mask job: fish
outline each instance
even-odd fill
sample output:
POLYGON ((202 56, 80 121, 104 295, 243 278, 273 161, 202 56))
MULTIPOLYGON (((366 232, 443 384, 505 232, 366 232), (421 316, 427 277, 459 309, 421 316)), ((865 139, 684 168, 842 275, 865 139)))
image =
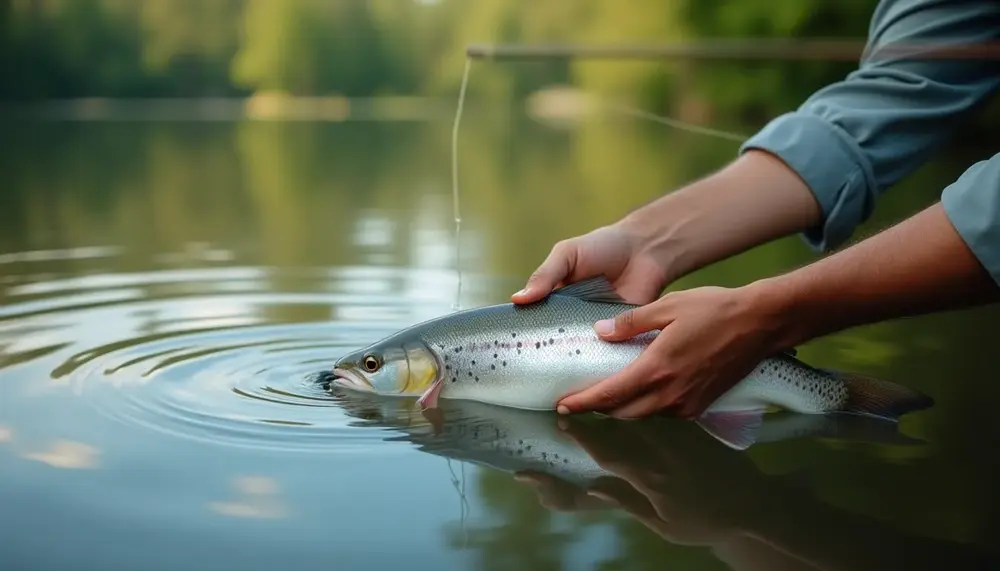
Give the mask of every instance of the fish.
MULTIPOLYGON (((435 408, 440 399, 467 400, 528 410, 553 411, 561 397, 587 388, 616 373, 640 355, 659 334, 658 329, 618 342, 606 341, 597 336, 592 323, 638 307, 621 298, 607 279, 600 275, 560 287, 541 300, 525 306, 507 303, 462 310, 415 324, 337 359, 332 368, 333 383, 350 390, 397 396, 416 396, 422 407, 435 408)), ((767 358, 713 402, 697 420, 712 434, 734 448, 747 448, 765 413, 782 410, 805 414, 849 414, 870 416, 896 423, 906 413, 932 407, 935 400, 919 391, 897 383, 863 375, 813 367, 798 359, 794 348, 767 358)))

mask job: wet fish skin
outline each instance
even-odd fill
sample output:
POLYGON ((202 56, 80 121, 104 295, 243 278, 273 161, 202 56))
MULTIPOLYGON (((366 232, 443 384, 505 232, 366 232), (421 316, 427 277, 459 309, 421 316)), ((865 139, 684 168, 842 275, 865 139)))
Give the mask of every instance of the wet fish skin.
MULTIPOLYGON (((462 311, 415 325, 339 360, 334 368, 341 384, 350 388, 405 396, 420 395, 423 403, 433 407, 439 398, 468 400, 526 409, 553 410, 561 396, 586 388, 622 369, 639 355, 659 333, 653 331, 622 342, 604 342, 595 333, 591 324, 635 307, 619 298, 605 279, 597 278, 563 287, 541 301, 527 306, 504 304, 462 311), (384 367, 393 369, 390 375, 361 370, 357 364, 374 355, 385 362, 384 367), (386 363, 386 355, 397 356, 386 363)), ((933 405, 932 399, 908 388, 885 381, 813 368, 790 355, 777 355, 762 361, 755 369, 709 407, 707 414, 749 413, 737 421, 735 415, 724 419, 730 426, 715 426, 718 431, 739 433, 757 421, 753 415, 775 407, 807 414, 846 412, 896 419, 903 413, 933 405)))

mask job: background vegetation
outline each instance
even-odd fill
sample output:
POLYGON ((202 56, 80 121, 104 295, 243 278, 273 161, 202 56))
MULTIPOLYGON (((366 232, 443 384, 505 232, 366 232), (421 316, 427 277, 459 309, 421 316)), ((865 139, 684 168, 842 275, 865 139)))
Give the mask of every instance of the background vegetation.
MULTIPOLYGON (((0 0, 0 99, 17 100, 82 97, 180 97, 235 96, 274 91, 295 95, 452 94, 459 85, 465 45, 476 42, 621 42, 670 41, 697 38, 841 36, 863 38, 876 0, 846 0, 834 3, 817 0, 676 1, 554 0, 533 3, 510 0, 281 0, 0 0)), ((797 64, 781 63, 690 66, 673 63, 588 63, 543 62, 485 66, 469 90, 497 97, 523 95, 553 82, 571 82, 587 90, 630 96, 645 107, 660 111, 684 97, 705 100, 720 111, 774 115, 794 105, 818 86, 842 76, 852 64, 797 64)))

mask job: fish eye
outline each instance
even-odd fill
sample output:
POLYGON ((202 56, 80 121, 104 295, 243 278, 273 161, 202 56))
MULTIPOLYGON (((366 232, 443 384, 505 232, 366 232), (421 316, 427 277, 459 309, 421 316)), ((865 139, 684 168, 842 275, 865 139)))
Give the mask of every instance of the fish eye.
POLYGON ((363 366, 367 372, 373 372, 377 371, 380 366, 380 362, 376 357, 372 355, 367 355, 363 360, 363 366))

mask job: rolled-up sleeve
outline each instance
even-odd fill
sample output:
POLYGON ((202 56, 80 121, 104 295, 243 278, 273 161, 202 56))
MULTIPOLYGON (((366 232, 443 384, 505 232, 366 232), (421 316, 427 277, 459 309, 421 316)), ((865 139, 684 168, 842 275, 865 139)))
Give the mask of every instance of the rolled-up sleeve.
POLYGON ((956 181, 943 190, 941 202, 946 214, 958 233, 969 247, 973 254, 991 275, 994 281, 1000 284, 1000 152, 989 159, 974 164, 956 181))
MULTIPOLYGON (((741 146, 740 153, 756 148, 777 155, 805 181, 821 206, 823 222, 803 233, 804 240, 817 251, 838 247, 869 217, 880 194, 923 164, 934 150, 951 136, 956 122, 993 94, 1000 83, 1000 65, 991 59, 966 59, 904 58, 875 53, 878 48, 897 43, 911 44, 960 45, 992 41, 1000 36, 1000 2, 941 2, 937 0, 882 0, 872 16, 867 48, 858 69, 843 79, 816 92, 795 111, 776 118, 741 146)), ((996 177, 1000 164, 992 161, 969 172, 943 195, 953 221, 966 240, 996 240, 1000 194, 996 177), (982 207, 991 207, 990 214, 967 212, 982 207)), ((1000 260, 991 258, 993 276, 1000 275, 1000 260)))

